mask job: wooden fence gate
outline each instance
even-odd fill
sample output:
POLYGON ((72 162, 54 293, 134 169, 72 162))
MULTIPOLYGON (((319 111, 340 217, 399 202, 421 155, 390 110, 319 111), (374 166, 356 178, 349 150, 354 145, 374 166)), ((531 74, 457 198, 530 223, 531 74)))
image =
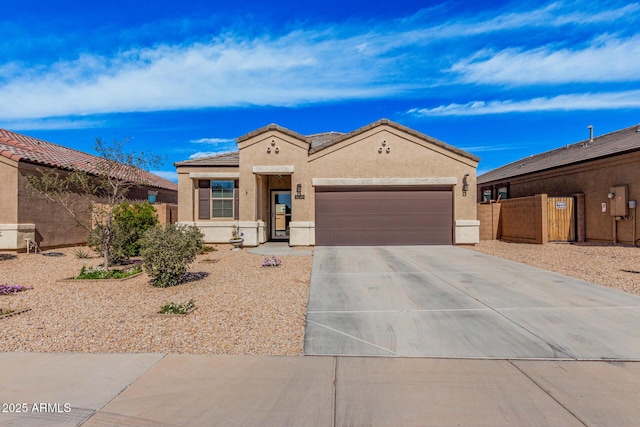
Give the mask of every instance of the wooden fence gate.
POLYGON ((573 197, 548 197, 548 241, 575 241, 576 237, 575 214, 575 205, 573 197))

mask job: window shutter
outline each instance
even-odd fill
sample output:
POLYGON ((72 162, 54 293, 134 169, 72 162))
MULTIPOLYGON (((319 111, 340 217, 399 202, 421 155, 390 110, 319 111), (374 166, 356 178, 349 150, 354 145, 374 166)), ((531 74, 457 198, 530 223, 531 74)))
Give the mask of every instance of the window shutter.
POLYGON ((234 191, 233 195, 234 199, 233 201, 234 205, 233 209, 234 213, 234 219, 237 220, 239 219, 239 181, 235 179, 234 184, 234 191))
POLYGON ((211 195, 210 180, 199 180, 198 185, 198 219, 210 219, 211 211, 210 205, 211 195))

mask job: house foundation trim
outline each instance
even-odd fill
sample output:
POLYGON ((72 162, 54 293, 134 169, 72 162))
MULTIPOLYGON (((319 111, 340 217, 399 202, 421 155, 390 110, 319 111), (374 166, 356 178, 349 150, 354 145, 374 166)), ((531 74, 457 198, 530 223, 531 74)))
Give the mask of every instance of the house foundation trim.
POLYGON ((27 247, 27 237, 32 243, 35 239, 35 224, 0 224, 0 250, 25 250, 27 247))
POLYGON ((395 186, 414 186, 457 185, 458 180, 457 177, 428 177, 426 178, 312 178, 312 185, 315 186, 395 186))
POLYGON ((315 222, 311 221, 291 221, 289 226, 290 228, 290 238, 289 242, 290 246, 311 246, 315 245, 315 222))
POLYGON ((475 244, 479 243, 480 221, 476 220, 455 220, 455 244, 475 244))

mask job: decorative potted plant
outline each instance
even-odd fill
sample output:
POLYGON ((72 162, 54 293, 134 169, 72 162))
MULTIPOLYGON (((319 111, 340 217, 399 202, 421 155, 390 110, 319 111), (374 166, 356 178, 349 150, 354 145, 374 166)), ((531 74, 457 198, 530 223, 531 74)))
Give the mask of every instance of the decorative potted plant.
POLYGON ((241 250, 244 239, 244 234, 240 231, 239 226, 238 227, 237 225, 233 227, 232 236, 229 242, 234 246, 233 250, 241 250))

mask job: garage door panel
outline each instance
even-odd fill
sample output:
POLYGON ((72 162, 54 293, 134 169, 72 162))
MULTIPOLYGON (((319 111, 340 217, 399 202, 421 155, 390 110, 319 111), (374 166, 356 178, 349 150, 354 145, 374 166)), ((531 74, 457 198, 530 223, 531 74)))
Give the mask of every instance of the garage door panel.
POLYGON ((452 244, 453 205, 451 191, 426 191, 366 191, 320 192, 316 193, 316 245, 400 245, 423 244, 452 244))
POLYGON ((406 213, 400 214, 396 213, 383 215, 377 214, 345 214, 341 213, 329 215, 324 215, 320 221, 316 221, 316 227, 344 230, 355 229, 364 229, 368 230, 372 228, 381 230, 384 229, 418 229, 431 228, 434 223, 444 223, 444 228, 450 229, 449 216, 445 214, 424 214, 406 213))

